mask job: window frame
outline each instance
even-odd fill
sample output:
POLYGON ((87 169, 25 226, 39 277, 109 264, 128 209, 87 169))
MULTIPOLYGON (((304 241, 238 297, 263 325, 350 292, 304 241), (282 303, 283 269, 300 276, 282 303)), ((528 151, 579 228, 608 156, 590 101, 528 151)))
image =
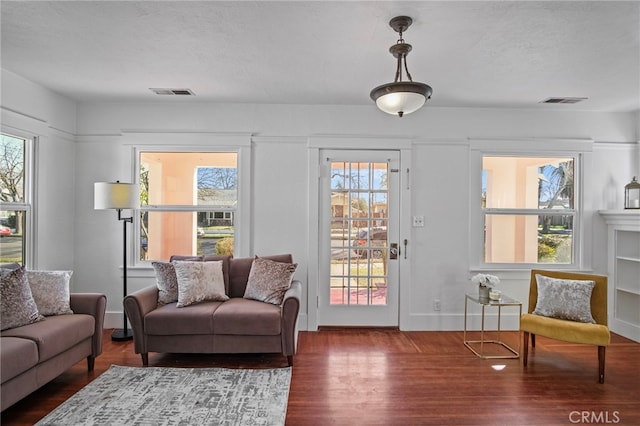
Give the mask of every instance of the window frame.
POLYGON ((35 243, 35 230, 36 226, 35 217, 35 202, 36 172, 37 168, 36 159, 36 151, 39 137, 33 134, 1 128, 0 132, 4 135, 20 139, 24 141, 24 158, 23 171, 24 175, 23 188, 23 202, 19 203, 13 202, 0 202, 0 210, 15 211, 21 211, 25 212, 24 228, 23 233, 23 265, 27 268, 32 268, 35 263, 35 255, 34 251, 35 243))
POLYGON ((585 268, 585 259, 588 259, 585 243, 585 201, 584 197, 585 179, 585 170, 588 166, 587 158, 591 151, 592 140, 470 140, 470 162, 469 167, 470 193, 469 197, 470 257, 471 270, 481 271, 512 270, 528 270, 538 268, 558 270, 580 270, 585 268), (543 157, 574 158, 574 208, 548 211, 541 209, 497 208, 483 208, 482 203, 482 181, 483 157, 543 157), (538 215, 542 213, 546 216, 573 215, 572 263, 508 263, 486 262, 484 229, 486 214, 511 215, 538 215))
MULTIPOLYGON (((174 144, 160 145, 149 145, 139 144, 133 146, 133 171, 134 177, 133 182, 139 184, 140 168, 140 153, 144 152, 207 153, 235 153, 237 157, 237 205, 235 209, 234 238, 234 257, 248 256, 249 250, 249 234, 245 229, 249 229, 251 205, 250 194, 251 190, 249 186, 251 181, 251 147, 250 143, 234 146, 222 143, 216 143, 215 138, 209 145, 190 145, 178 146, 174 144)), ((161 259, 140 260, 140 223, 142 211, 165 212, 194 212, 211 211, 213 206, 188 206, 184 205, 168 206, 140 206, 133 216, 133 230, 130 245, 130 251, 134 267, 150 267, 152 261, 161 259)))

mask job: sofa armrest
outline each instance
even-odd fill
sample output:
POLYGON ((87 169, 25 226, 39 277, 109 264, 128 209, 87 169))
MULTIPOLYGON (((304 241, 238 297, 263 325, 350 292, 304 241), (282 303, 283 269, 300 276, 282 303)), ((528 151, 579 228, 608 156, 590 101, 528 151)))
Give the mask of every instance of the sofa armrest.
POLYGON ((301 282, 297 280, 293 280, 289 289, 285 294, 282 305, 282 334, 283 354, 287 356, 292 356, 296 353, 298 332, 297 323, 300 306, 300 302, 302 295, 302 286, 301 282))
POLYGON ((155 285, 144 288, 126 296, 123 301, 124 309, 132 329, 134 337, 134 345, 135 353, 147 353, 146 344, 146 340, 144 332, 144 317, 150 312, 157 308, 158 296, 158 289, 155 285))
POLYGON ((94 334, 92 340, 92 356, 96 357, 102 353, 102 342, 104 323, 107 299, 105 294, 91 293, 72 293, 70 296, 70 307, 75 314, 85 314, 93 316, 95 320, 95 325, 94 334))

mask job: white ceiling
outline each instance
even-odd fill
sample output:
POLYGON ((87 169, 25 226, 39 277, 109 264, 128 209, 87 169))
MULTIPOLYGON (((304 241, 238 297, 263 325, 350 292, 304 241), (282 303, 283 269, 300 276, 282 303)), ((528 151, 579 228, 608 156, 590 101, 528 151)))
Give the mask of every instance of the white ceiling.
POLYGON ((455 1, 235 1, 137 1, 1 1, 1 67, 78 101, 187 101, 308 104, 370 105, 369 92, 374 86, 394 80, 395 60, 387 50, 398 38, 387 22, 396 15, 410 15, 415 22, 403 36, 414 47, 407 64, 414 80, 432 85, 434 93, 428 104, 444 107, 489 107, 542 108, 605 111, 630 111, 640 109, 640 2, 480 1, 463 2, 455 1), (153 95, 151 87, 189 88, 197 95, 192 98, 153 95), (586 101, 573 105, 549 105, 537 103, 549 97, 588 97, 586 101))

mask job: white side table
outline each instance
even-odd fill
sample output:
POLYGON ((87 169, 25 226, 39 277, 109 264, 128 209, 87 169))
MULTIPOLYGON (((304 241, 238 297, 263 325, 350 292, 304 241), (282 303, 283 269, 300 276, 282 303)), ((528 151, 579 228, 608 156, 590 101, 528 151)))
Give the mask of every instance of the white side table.
POLYGON ((500 339, 501 325, 501 319, 502 307, 508 306, 518 307, 519 311, 519 319, 522 314, 522 302, 511 298, 502 293, 500 300, 480 299, 478 294, 466 294, 465 298, 464 317, 464 345, 476 355, 485 359, 508 358, 519 358, 520 344, 520 338, 518 338, 518 349, 516 350, 505 343, 500 339), (480 340, 467 340, 467 314, 468 300, 481 305, 482 313, 481 321, 480 340), (493 340, 486 340, 484 335, 485 333, 485 307, 498 307, 497 339, 493 340), (512 354, 506 355, 485 355, 485 344, 494 345, 499 345, 507 349, 512 354), (474 348, 472 344, 479 344, 480 350, 478 351, 474 348))

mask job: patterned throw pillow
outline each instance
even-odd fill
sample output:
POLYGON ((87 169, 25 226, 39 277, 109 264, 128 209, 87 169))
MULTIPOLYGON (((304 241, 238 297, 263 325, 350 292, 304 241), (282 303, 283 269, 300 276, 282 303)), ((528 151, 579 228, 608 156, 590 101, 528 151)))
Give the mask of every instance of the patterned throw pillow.
POLYGON ((256 256, 252 264, 244 296, 244 298, 256 300, 277 305, 282 304, 286 292, 290 287, 294 273, 297 267, 297 263, 284 263, 262 258, 256 256))
POLYGON ((156 277, 156 282, 158 290, 158 300, 157 305, 158 307, 178 301, 178 283, 175 269, 173 263, 161 262, 152 262, 156 277))
POLYGON ((586 323, 595 323, 591 313, 591 305, 590 303, 592 291, 595 285, 595 281, 585 280, 580 280, 558 279, 536 274, 536 278, 538 293, 537 303, 533 314, 554 318, 586 323))
POLYGON ((14 270, 4 269, 0 269, 0 310, 1 314, 0 321, 0 326, 1 330, 19 327, 25 325, 44 320, 43 316, 39 314, 37 307, 32 295, 27 279, 26 272, 23 267, 14 270))
POLYGON ((28 283, 38 310, 41 315, 47 316, 56 315, 73 314, 70 305, 70 279, 72 275, 73 271, 27 271, 27 275, 28 283))
POLYGON ((178 285, 178 298, 177 307, 184 307, 207 300, 224 301, 228 300, 228 296, 225 293, 224 279, 222 269, 222 261, 216 261, 204 262, 198 261, 194 262, 190 261, 174 261, 173 264, 175 269, 178 285))

